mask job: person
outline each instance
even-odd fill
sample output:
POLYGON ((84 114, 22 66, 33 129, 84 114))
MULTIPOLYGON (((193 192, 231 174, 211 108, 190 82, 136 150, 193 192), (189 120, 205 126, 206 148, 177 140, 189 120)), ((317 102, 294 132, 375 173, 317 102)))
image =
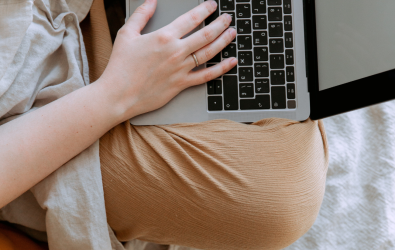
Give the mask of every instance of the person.
POLYGON ((147 0, 136 11, 118 33, 108 65, 99 79, 92 84, 77 90, 43 107, 0 126, 0 208, 12 201, 100 138, 100 157, 108 223, 120 241, 139 239, 164 244, 175 244, 204 249, 279 249, 290 245, 305 233, 315 221, 324 195, 328 156, 326 138, 322 122, 309 120, 302 122, 271 118, 248 125, 225 120, 217 120, 194 124, 176 124, 164 126, 133 126, 127 121, 132 117, 155 110, 163 106, 184 89, 215 79, 236 66, 238 59, 230 58, 215 66, 198 71, 191 71, 196 66, 193 53, 201 64, 205 63, 229 44, 236 37, 236 31, 229 27, 231 17, 226 13, 206 27, 187 38, 181 39, 215 11, 217 5, 215 1, 207 1, 158 31, 142 36, 141 31, 155 11, 157 0, 147 0), (29 124, 29 129, 25 129, 25 124, 29 124))

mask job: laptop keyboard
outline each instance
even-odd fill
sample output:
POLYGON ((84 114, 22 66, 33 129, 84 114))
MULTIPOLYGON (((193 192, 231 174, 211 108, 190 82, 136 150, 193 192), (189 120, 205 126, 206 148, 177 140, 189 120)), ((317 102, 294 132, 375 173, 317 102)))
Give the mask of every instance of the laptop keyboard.
POLYGON ((296 95, 294 57, 294 44, 292 6, 291 0, 216 0, 218 4, 217 11, 205 20, 205 25, 209 24, 222 14, 227 13, 234 17, 231 24, 237 31, 236 39, 221 52, 207 63, 207 67, 212 66, 229 57, 237 57, 238 65, 223 76, 207 83, 208 105, 208 111, 219 111, 296 109, 296 95))

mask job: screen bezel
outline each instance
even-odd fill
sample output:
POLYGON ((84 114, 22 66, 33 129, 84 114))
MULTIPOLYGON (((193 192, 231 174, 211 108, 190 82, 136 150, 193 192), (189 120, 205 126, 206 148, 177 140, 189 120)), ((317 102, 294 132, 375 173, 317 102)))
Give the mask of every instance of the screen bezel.
POLYGON ((325 90, 319 91, 319 79, 317 47, 316 13, 315 6, 315 0, 304 0, 305 30, 306 62, 306 66, 308 81, 308 86, 310 94, 310 105, 311 111, 310 118, 316 120, 343 113, 372 105, 395 99, 395 69, 350 82, 334 87, 325 90))

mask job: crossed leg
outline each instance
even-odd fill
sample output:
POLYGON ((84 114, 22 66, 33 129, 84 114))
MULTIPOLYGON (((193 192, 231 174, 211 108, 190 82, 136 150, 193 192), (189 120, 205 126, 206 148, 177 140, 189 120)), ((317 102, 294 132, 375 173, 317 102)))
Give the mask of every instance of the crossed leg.
POLYGON ((109 224, 115 232, 119 240, 124 241, 138 239, 157 243, 182 245, 202 249, 281 249, 291 244, 308 231, 317 217, 324 193, 328 159, 327 144, 322 122, 305 121, 301 123, 282 119, 266 119, 250 125, 246 125, 226 120, 219 120, 193 124, 180 124, 165 126, 133 126, 126 122, 114 128, 100 139, 100 150, 106 209, 109 224))

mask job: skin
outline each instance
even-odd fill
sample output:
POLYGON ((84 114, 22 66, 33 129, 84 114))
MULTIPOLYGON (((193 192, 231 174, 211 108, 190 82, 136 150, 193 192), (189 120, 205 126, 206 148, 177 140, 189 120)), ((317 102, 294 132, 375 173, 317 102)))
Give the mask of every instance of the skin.
POLYGON ((0 126, 0 208, 4 206, 32 187, 96 141, 109 130, 120 123, 138 115, 155 110, 163 106, 184 89, 216 78, 233 68, 237 63, 236 58, 229 58, 215 66, 198 71, 190 71, 196 66, 191 54, 195 52, 200 64, 207 62, 231 42, 235 37, 237 31, 228 28, 232 18, 226 14, 221 16, 209 25, 187 38, 181 39, 185 34, 190 32, 218 8, 215 1, 207 1, 177 19, 167 26, 155 32, 145 35, 139 34, 155 11, 157 0, 146 0, 144 4, 138 8, 118 34, 108 66, 100 79, 94 83, 71 93, 33 112, 0 126))

